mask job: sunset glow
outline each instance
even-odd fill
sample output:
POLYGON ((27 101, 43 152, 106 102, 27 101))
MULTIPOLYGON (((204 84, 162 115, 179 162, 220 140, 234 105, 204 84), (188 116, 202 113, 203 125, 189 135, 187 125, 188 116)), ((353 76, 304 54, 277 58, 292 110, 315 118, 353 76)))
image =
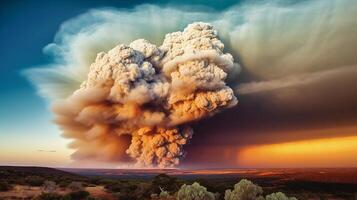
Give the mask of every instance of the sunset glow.
POLYGON ((264 167, 357 167, 357 157, 350 155, 357 155, 357 136, 352 136, 350 137, 344 137, 324 139, 317 139, 293 142, 273 144, 257 146, 250 146, 245 148, 239 152, 237 158, 240 166, 247 167, 257 166, 264 167))

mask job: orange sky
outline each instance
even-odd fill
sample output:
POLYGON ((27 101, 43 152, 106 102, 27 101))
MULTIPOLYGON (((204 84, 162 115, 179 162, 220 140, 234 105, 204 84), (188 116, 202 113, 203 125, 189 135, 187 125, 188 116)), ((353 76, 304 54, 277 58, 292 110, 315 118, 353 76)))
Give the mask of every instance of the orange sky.
POLYGON ((263 145, 249 146, 239 151, 237 158, 239 165, 243 167, 258 167, 256 166, 265 167, 357 167, 357 141, 357 136, 351 136, 347 137, 342 137, 323 139, 316 139, 293 142, 282 143, 263 145))

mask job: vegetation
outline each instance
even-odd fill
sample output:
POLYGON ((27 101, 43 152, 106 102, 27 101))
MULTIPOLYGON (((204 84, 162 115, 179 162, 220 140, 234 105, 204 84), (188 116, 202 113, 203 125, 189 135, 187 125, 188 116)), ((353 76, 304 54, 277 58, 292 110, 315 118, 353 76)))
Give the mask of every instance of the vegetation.
POLYGON ((74 182, 70 183, 67 187, 68 188, 72 191, 74 192, 81 191, 84 189, 84 188, 81 182, 74 182))
POLYGON ((177 197, 178 200, 215 200, 215 195, 212 193, 207 191, 207 189, 199 184, 199 183, 196 182, 191 185, 188 185, 184 184, 180 189, 178 192, 177 197))
POLYGON ((37 176, 29 176, 25 178, 25 183, 30 186, 42 186, 45 180, 44 178, 37 176))
POLYGON ((43 192, 48 193, 54 193, 56 191, 57 187, 56 183, 52 181, 45 181, 43 185, 43 189, 42 187, 43 192))
POLYGON ((273 193, 269 195, 266 196, 266 200, 298 200, 294 197, 287 197, 284 193, 280 192, 276 192, 278 193, 273 193))
POLYGON ((85 200, 90 196, 89 192, 82 190, 78 191, 71 192, 67 194, 63 197, 63 200, 85 200))
POLYGON ((151 182, 151 193, 159 193, 163 190, 164 190, 171 193, 178 191, 183 183, 181 182, 175 177, 168 176, 167 174, 160 174, 156 176, 155 176, 153 180, 151 182))
MULTIPOLYGON (((22 167, 4 166, 0 166, 0 176, 2 180, 6 180, 10 184, 26 185, 33 186, 42 186, 45 180, 52 181, 59 185, 59 183, 66 183, 68 184, 74 181, 83 182, 87 182, 88 178, 80 176, 70 173, 55 169, 51 168, 41 167, 22 167)), ((62 186, 64 185, 66 184, 62 184, 62 186)))
POLYGON ((284 193, 280 192, 270 194, 265 197, 261 196, 263 193, 263 189, 259 186, 254 184, 250 181, 245 179, 242 179, 239 183, 235 184, 234 189, 232 190, 226 190, 225 195, 225 200, 298 200, 294 197, 287 197, 284 193))
POLYGON ((42 194, 38 196, 33 200, 63 200, 63 196, 56 193, 42 193, 42 194))
POLYGON ((256 179, 252 178, 252 182, 242 178, 237 184, 237 178, 215 178, 195 179, 191 178, 187 179, 182 179, 164 174, 160 174, 150 179, 119 179, 103 177, 94 177, 90 178, 75 175, 55 169, 43 168, 43 173, 40 168, 0 167, 0 192, 12 191, 13 186, 21 185, 26 186, 35 186, 39 191, 39 195, 34 199, 53 199, 68 200, 75 199, 94 200, 95 198, 90 196, 90 192, 98 190, 89 190, 86 186, 101 186, 100 191, 114 197, 119 200, 206 200, 285 200, 308 199, 353 199, 357 189, 357 185, 336 183, 320 183, 296 181, 291 180, 282 184, 275 179, 268 180, 256 179), (330 193, 325 192, 330 190, 330 193))
POLYGON ((57 193, 54 192, 50 193, 43 193, 36 197, 35 200, 93 200, 96 198, 90 197, 90 196, 89 192, 85 191, 78 191, 74 192, 71 192, 65 195, 61 195, 57 193))
POLYGON ((8 191, 12 189, 12 185, 7 182, 8 181, 0 180, 0 192, 8 191))
POLYGON ((150 185, 143 183, 133 183, 125 181, 121 181, 111 187, 110 191, 112 191, 118 199, 123 200, 135 200, 148 199, 150 196, 150 185))
POLYGON ((227 200, 256 200, 265 199, 261 196, 263 192, 263 191, 261 187, 252 183, 251 181, 244 179, 243 178, 240 182, 234 185, 234 189, 232 190, 226 190, 224 199, 227 200))

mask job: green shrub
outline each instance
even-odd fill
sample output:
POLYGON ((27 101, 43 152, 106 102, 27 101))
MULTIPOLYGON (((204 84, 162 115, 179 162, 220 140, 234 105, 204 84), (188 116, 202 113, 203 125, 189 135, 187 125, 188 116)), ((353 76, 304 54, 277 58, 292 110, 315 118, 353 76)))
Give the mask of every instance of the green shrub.
POLYGON ((11 184, 10 184, 6 181, 1 180, 0 183, 0 192, 8 191, 12 189, 13 188, 11 184))
POLYGON ((115 184, 113 184, 105 187, 110 191, 113 192, 115 197, 120 200, 136 200, 149 199, 150 197, 150 184, 123 181, 119 181, 115 184))
POLYGON ((90 178, 89 183, 95 185, 100 185, 102 180, 100 178, 94 177, 95 178, 90 178))
POLYGON ((82 191, 84 188, 81 182, 73 182, 69 184, 68 187, 71 191, 82 191))
POLYGON ((177 199, 180 200, 215 200, 215 195, 207 190, 207 189, 199 184, 199 183, 196 182, 191 185, 185 185, 187 184, 182 185, 180 189, 177 194, 177 199))
POLYGON ((33 199, 36 200, 63 200, 63 196, 56 193, 42 193, 42 194, 38 196, 35 198, 33 199))
POLYGON ((27 185, 34 186, 42 186, 45 180, 43 180, 45 179, 38 176, 29 176, 25 178, 25 182, 27 185))
POLYGON ((140 198, 137 198, 134 194, 126 192, 117 192, 119 193, 114 193, 114 197, 119 200, 137 200, 140 198))
POLYGON ((54 193, 56 191, 57 187, 56 183, 53 181, 46 181, 43 183, 42 190, 43 192, 48 193, 54 193))
POLYGON ((60 180, 57 184, 58 186, 62 188, 66 188, 70 185, 71 181, 69 180, 60 180))
POLYGON ((105 189, 109 190, 110 191, 115 193, 116 192, 120 192, 122 189, 123 188, 121 184, 111 184, 109 185, 105 185, 105 189))
POLYGON ((224 199, 227 200, 262 200, 265 198, 260 195, 264 192, 260 186, 254 184, 250 181, 245 179, 242 179, 240 182, 234 185, 234 189, 232 190, 226 190, 224 199))
POLYGON ((90 194, 89 192, 82 190, 78 191, 71 192, 65 195, 63 199, 66 200, 84 200, 88 198, 90 194))
POLYGON ((115 182, 108 182, 108 184, 104 186, 107 190, 113 193, 116 193, 116 196, 121 199, 142 199, 149 198, 151 193, 150 194, 151 185, 146 183, 142 183, 123 181, 117 181, 115 182))
POLYGON ((180 189, 180 185, 181 185, 177 178, 175 177, 168 176, 167 174, 160 174, 156 176, 155 176, 151 183, 151 193, 155 193, 159 194, 162 190, 169 191, 167 192, 173 193, 180 189))
POLYGON ((266 200, 298 200, 294 197, 287 197, 284 193, 280 192, 276 192, 278 193, 273 193, 269 195, 266 196, 266 200))

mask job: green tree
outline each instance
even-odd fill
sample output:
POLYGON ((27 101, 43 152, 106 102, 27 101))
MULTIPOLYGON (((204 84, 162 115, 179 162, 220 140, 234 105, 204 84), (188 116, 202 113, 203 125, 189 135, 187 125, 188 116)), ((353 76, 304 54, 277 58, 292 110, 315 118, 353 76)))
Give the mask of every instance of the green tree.
POLYGON ((207 190, 207 189, 199 184, 199 183, 196 182, 191 185, 185 185, 187 184, 182 185, 180 189, 177 194, 177 199, 180 200, 215 200, 215 195, 207 190))
POLYGON ((269 195, 266 196, 266 200, 298 200, 294 197, 287 197, 284 193, 280 192, 276 192, 278 193, 273 193, 269 195))
POLYGON ((158 174, 160 175, 155 176, 151 183, 151 193, 156 193, 158 194, 163 190, 170 192, 175 192, 180 188, 180 184, 177 178, 175 177, 168 176, 167 174, 158 174))
POLYGON ((261 195, 263 192, 262 188, 259 186, 254 184, 250 181, 245 179, 242 179, 240 182, 234 185, 234 189, 232 190, 226 190, 224 199, 227 200, 264 200, 264 196, 263 198, 261 195))

